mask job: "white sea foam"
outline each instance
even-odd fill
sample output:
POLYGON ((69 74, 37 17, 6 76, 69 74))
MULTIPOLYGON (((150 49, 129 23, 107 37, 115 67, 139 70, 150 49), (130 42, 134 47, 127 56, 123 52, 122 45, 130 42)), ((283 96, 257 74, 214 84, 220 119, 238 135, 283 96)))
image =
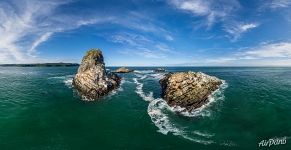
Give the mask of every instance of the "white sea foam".
POLYGON ((136 76, 141 80, 148 78, 154 79, 158 79, 159 80, 163 78, 165 74, 166 73, 154 73, 154 71, 152 70, 136 70, 135 72, 134 70, 135 76, 136 76))
POLYGON ((21 72, 22 75, 34 75, 38 74, 38 72, 32 71, 30 72, 21 72))
POLYGON ((140 79, 142 80, 147 78, 148 76, 147 75, 143 75, 140 79))
POLYGON ((150 74, 149 76, 155 79, 158 79, 159 80, 163 78, 165 74, 166 73, 156 73, 154 74, 150 74))
POLYGON ((168 132, 172 132, 174 134, 181 134, 182 130, 181 132, 178 128, 175 128, 170 122, 168 116, 162 111, 167 107, 165 103, 162 99, 157 99, 150 102, 148 108, 148 113, 151 118, 151 119, 155 125, 159 128, 158 132, 160 132, 163 134, 168 134, 168 132))
POLYGON ((65 79, 66 76, 57 76, 55 77, 50 77, 47 79, 65 79))
POLYGON ((73 75, 64 75, 62 76, 58 76, 50 77, 47 79, 62 79, 73 78, 75 76, 73 75))
POLYGON ((153 97, 153 92, 148 93, 150 94, 145 94, 143 91, 143 84, 139 82, 137 78, 133 78, 135 84, 136 83, 137 84, 136 91, 135 92, 146 101, 150 102, 155 99, 153 97))
POLYGON ((64 82, 67 87, 72 88, 72 86, 73 78, 67 78, 69 79, 65 79, 64 82))
POLYGON ((200 107, 190 112, 186 111, 186 109, 178 106, 171 107, 171 110, 178 113, 188 117, 198 117, 196 116, 209 117, 211 115, 211 111, 206 108, 208 108, 215 102, 224 100, 224 93, 223 95, 224 90, 228 87, 228 85, 224 80, 223 82, 220 87, 220 88, 213 92, 208 98, 208 102, 200 107))
POLYGON ((145 79, 149 76, 146 74, 135 74, 135 76, 139 78, 141 80, 145 79))
POLYGON ((71 88, 74 86, 72 85, 73 81, 74 75, 67 75, 65 76, 64 77, 63 82, 67 87, 71 88))
POLYGON ((180 136, 184 138, 198 143, 205 144, 211 144, 215 142, 211 140, 207 140, 197 137, 193 137, 188 135, 182 128, 171 122, 169 118, 167 113, 166 113, 170 108, 167 104, 163 99, 155 99, 149 103, 148 109, 148 113, 152 121, 155 125, 155 126, 159 128, 158 132, 159 132, 166 135, 169 133, 172 133, 173 135, 180 136))
POLYGON ((195 131, 192 132, 193 134, 204 137, 209 138, 213 137, 214 135, 214 134, 200 131, 195 130, 195 131))
MULTIPOLYGON (((137 84, 135 93, 136 92, 141 98, 149 103, 147 111, 152 121, 158 129, 158 133, 159 132, 166 135, 169 133, 171 133, 174 135, 180 136, 186 139, 187 139, 198 143, 207 144, 215 143, 211 140, 207 140, 199 138, 193 137, 188 136, 186 132, 180 127, 171 122, 169 116, 168 118, 168 113, 172 113, 170 112, 174 109, 168 105, 165 100, 164 100, 160 98, 155 99, 153 96, 153 92, 149 92, 147 95, 143 90, 143 84, 138 81, 142 79, 133 78, 135 84, 136 83, 137 84)), ((210 138, 211 134, 207 134, 200 132, 196 131, 196 134, 200 133, 200 136, 204 135, 205 136, 210 138)))
POLYGON ((67 87, 72 88, 72 84, 74 75, 66 75, 64 76, 60 76, 50 77, 47 79, 52 80, 56 80, 64 83, 67 87))
POLYGON ((153 73, 155 71, 151 70, 135 70, 134 73, 140 74, 144 74, 153 73))
POLYGON ((119 92, 123 91, 123 87, 122 87, 124 83, 128 82, 124 79, 122 79, 118 88, 110 92, 108 96, 110 97, 113 96, 119 92))

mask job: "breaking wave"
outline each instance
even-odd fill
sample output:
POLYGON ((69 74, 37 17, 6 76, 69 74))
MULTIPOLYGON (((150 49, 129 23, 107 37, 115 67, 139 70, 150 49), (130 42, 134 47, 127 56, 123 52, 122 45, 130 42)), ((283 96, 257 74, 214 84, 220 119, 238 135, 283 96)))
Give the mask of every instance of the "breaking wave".
POLYGON ((67 87, 72 88, 73 78, 68 78, 63 81, 67 87))
POLYGON ((116 95, 118 92, 122 92, 124 89, 123 88, 123 84, 127 82, 125 79, 122 79, 118 88, 114 90, 111 91, 108 96, 109 97, 116 95))
POLYGON ((61 76, 51 77, 47 78, 50 80, 55 79, 53 80, 58 80, 65 84, 67 87, 72 88, 73 87, 72 84, 74 76, 75 75, 64 75, 66 76, 61 76))
POLYGON ((151 70, 134 70, 134 73, 140 74, 144 74, 153 73, 155 71, 151 70))

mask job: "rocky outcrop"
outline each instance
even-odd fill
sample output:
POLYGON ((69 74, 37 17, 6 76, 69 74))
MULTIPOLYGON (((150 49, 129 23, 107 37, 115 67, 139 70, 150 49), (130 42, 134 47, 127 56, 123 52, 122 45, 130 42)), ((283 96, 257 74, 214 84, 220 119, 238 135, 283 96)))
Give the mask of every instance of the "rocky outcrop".
POLYGON ((74 86, 77 90, 79 94, 87 100, 95 100, 107 94, 111 91, 117 88, 120 84, 121 78, 119 77, 115 74, 106 72, 105 67, 104 59, 101 50, 97 49, 92 49, 87 52, 85 56, 83 57, 82 62, 78 69, 78 71, 76 75, 73 80, 73 84, 74 86))
POLYGON ((154 69, 154 72, 161 73, 159 72, 163 72, 167 71, 163 68, 158 68, 154 69))
POLYGON ((117 73, 129 73, 135 71, 124 67, 120 67, 122 68, 119 68, 113 72, 117 73))
POLYGON ((192 110, 200 107, 204 104, 208 102, 208 96, 218 89, 222 82, 221 80, 215 77, 207 75, 203 73, 199 72, 182 72, 178 73, 171 73, 167 74, 159 81, 161 85, 162 89, 162 96, 167 102, 170 106, 179 106, 183 108, 186 108, 187 111, 192 111, 192 110))

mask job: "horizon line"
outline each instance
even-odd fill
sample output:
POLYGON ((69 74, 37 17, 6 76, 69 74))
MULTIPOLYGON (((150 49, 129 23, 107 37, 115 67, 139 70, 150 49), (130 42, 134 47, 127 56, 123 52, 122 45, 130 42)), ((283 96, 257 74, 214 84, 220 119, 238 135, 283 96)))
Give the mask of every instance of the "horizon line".
MULTIPOLYGON (((282 66, 282 65, 249 65, 203 65, 184 65, 140 65, 136 66, 130 65, 109 65, 104 67, 291 67, 291 65, 282 66)), ((11 65, 31 65, 48 64, 76 64, 80 65, 80 63, 62 62, 55 62, 53 63, 50 62, 46 63, 0 63, 0 66, 11 65)))

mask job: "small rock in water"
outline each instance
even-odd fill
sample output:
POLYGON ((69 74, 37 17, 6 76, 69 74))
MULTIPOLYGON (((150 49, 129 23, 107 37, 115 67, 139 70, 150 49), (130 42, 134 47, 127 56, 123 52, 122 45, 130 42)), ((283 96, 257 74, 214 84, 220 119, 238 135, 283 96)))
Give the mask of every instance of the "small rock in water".
POLYGON ((119 68, 113 72, 117 73, 129 73, 135 71, 124 67, 120 67, 122 68, 119 68))
POLYGON ((194 109, 201 107, 203 105, 208 102, 208 96, 212 94, 215 90, 217 90, 222 83, 222 81, 216 77, 210 76, 200 72, 181 72, 179 73, 171 73, 167 74, 159 81, 161 85, 162 89, 162 96, 167 102, 170 106, 179 106, 183 108, 187 108, 185 109, 190 112, 194 109))
POLYGON ((163 68, 157 68, 153 71, 156 72, 164 72, 167 71, 163 68))
POLYGON ((115 74, 106 72, 105 67, 104 59, 101 50, 97 49, 92 49, 87 52, 85 56, 83 57, 82 62, 78 69, 78 71, 76 75, 73 80, 73 84, 76 89, 81 96, 88 100, 95 100, 107 94, 111 91, 117 88, 120 84, 121 78, 115 74))

